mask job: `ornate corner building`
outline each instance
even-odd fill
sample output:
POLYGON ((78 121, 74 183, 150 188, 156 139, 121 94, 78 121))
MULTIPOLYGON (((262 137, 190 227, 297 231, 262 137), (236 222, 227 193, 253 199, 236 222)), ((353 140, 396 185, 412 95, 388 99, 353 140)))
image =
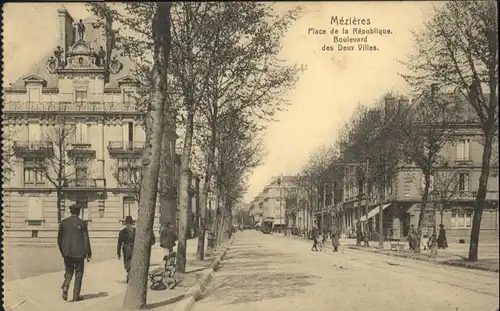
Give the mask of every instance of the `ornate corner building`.
MULTIPOLYGON (((11 171, 3 180, 4 192, 3 206, 5 237, 13 239, 56 238, 59 220, 68 216, 68 206, 76 202, 83 206, 81 217, 89 223, 91 236, 102 238, 115 238, 126 216, 130 215, 137 220, 138 202, 137 178, 140 178, 140 160, 146 139, 142 121, 145 114, 138 109, 138 82, 133 76, 133 65, 130 60, 113 52, 109 55, 104 31, 93 19, 75 21, 65 9, 57 10, 60 29, 58 44, 37 63, 21 78, 4 90, 4 145, 9 146, 13 155, 5 158, 11 171)), ((175 190, 175 138, 175 125, 172 125, 169 159, 170 167, 171 188, 175 190)), ((159 225, 159 213, 157 208, 155 227, 159 225)), ((168 197, 175 204, 176 199, 173 195, 168 197)))

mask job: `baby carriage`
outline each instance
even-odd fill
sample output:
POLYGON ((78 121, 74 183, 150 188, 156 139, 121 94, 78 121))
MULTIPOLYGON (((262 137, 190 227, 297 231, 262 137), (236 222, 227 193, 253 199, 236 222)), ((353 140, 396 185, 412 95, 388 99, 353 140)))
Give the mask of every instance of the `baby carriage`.
POLYGON ((317 248, 320 250, 318 251, 323 251, 324 244, 323 241, 323 235, 319 234, 321 235, 318 235, 317 240, 317 248))
POLYGON ((150 289, 154 290, 158 290, 173 289, 179 282, 175 279, 176 267, 176 253, 174 252, 169 255, 165 255, 163 259, 164 262, 164 266, 159 268, 155 269, 149 273, 149 277, 151 281, 150 289))

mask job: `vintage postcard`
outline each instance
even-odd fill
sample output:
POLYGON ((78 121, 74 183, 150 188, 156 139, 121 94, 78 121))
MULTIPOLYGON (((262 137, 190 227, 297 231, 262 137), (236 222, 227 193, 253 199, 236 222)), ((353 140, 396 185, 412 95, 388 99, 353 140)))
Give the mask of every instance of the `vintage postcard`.
POLYGON ((266 310, 272 311, 315 310, 419 310, 454 311, 499 310, 498 30, 497 1, 469 1, 201 2, 101 2, 5 3, 2 12, 2 308, 11 311, 94 310, 174 310, 212 311, 266 310))

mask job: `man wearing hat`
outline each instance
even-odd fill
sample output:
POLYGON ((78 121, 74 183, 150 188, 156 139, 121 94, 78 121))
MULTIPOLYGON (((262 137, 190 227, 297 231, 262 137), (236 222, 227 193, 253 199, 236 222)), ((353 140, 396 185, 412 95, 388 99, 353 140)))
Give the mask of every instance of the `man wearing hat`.
MULTIPOLYGON (((135 236, 136 230, 132 216, 126 216, 125 221, 125 227, 119 232, 117 248, 117 256, 120 260, 123 253, 124 266, 126 271, 126 280, 128 284, 129 278, 129 272, 131 267, 131 263, 134 245, 135 236)), ((154 233, 150 230, 150 244, 151 246, 155 244, 155 238, 154 233)))
POLYGON ((64 259, 65 269, 65 278, 62 287, 62 298, 67 301, 68 297, 68 291, 73 275, 75 275, 75 279, 73 293, 73 301, 79 301, 83 299, 80 295, 84 270, 84 260, 90 261, 92 256, 90 242, 87 225, 83 220, 79 218, 81 206, 77 204, 74 204, 69 207, 71 214, 71 216, 61 221, 58 233, 58 246, 61 254, 64 259))

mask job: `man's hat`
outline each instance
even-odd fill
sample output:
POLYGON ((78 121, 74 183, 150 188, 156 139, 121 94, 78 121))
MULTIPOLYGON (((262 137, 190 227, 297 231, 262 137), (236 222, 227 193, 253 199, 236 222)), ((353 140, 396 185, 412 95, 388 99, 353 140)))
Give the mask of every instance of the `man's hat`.
POLYGON ((73 205, 69 206, 69 210, 72 211, 80 211, 81 209, 81 205, 77 204, 71 204, 73 205))
POLYGON ((440 224, 439 227, 442 228, 445 226, 442 224, 440 224))

